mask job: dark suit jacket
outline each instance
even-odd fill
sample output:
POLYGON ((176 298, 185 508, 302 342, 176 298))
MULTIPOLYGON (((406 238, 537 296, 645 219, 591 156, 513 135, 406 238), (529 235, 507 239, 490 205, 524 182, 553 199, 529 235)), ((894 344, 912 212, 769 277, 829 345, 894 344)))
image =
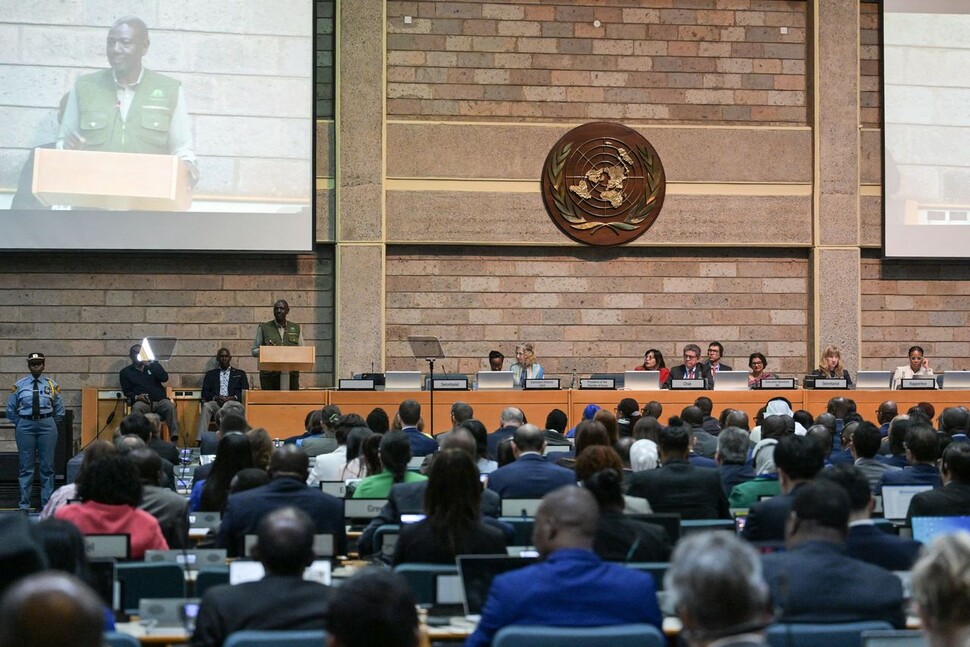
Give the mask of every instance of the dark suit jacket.
MULTIPOLYGON (((685 379, 686 372, 686 367, 682 364, 671 368, 670 373, 664 382, 661 388, 667 389, 671 388, 672 380, 678 380, 685 379)), ((705 388, 709 390, 713 388, 713 379, 708 365, 698 363, 695 367, 695 374, 696 378, 701 378, 705 380, 705 388)))
POLYGON ((594 552, 605 561, 632 562, 668 562, 673 547, 663 527, 622 513, 602 510, 599 518, 594 543, 594 552))
POLYGON ((416 457, 429 455, 435 453, 438 449, 438 443, 432 438, 422 433, 415 427, 406 427, 402 429, 406 434, 410 442, 412 451, 412 456, 416 457))
POLYGON ((902 470, 886 471, 882 476, 879 491, 876 493, 881 493, 881 487, 885 485, 911 485, 915 484, 924 485, 931 485, 936 488, 942 487, 942 478, 936 466, 921 463, 917 463, 903 468, 902 470))
POLYGON ((305 630, 325 628, 325 615, 330 594, 330 588, 317 582, 305 581, 298 577, 266 575, 262 580, 234 585, 218 585, 207 590, 202 598, 192 642, 193 647, 220 647, 232 632, 245 630, 305 630))
POLYGON ((294 506, 304 511, 313 519, 316 534, 332 533, 334 537, 334 547, 337 554, 346 554, 346 537, 343 501, 308 486, 303 482, 291 477, 277 477, 266 485, 233 494, 227 502, 216 539, 216 547, 227 549, 229 556, 239 556, 243 554, 244 535, 255 534, 259 521, 269 512, 287 506, 294 506))
POLYGON ((783 493, 770 499, 756 503, 750 507, 742 534, 744 538, 750 541, 785 541, 785 526, 790 514, 795 491, 802 484, 797 484, 793 490, 787 494, 783 493))
POLYGON ((489 434, 487 438, 487 457, 491 460, 497 460, 497 450, 499 445, 504 439, 512 436, 516 428, 517 427, 503 427, 489 434))
POLYGON ((951 481, 943 487, 917 494, 911 499, 907 517, 908 522, 913 516, 953 516, 970 515, 970 484, 951 481))
POLYGON ((725 495, 730 497, 731 490, 737 485, 754 479, 756 475, 751 465, 746 463, 741 465, 733 464, 721 464, 717 468, 725 495))
POLYGON ((180 456, 178 448, 174 443, 157 438, 153 438, 146 446, 155 451, 161 458, 170 462, 174 465, 180 463, 180 456))
POLYGON ((505 535, 497 528, 493 527, 482 521, 473 522, 468 529, 463 542, 454 553, 447 550, 438 540, 433 531, 430 520, 425 520, 417 523, 403 526, 396 544, 392 564, 416 562, 420 563, 455 564, 456 555, 473 554, 484 554, 507 555, 505 535))
POLYGON ((683 519, 703 519, 730 518, 727 498, 723 490, 718 472, 714 469, 693 466, 686 460, 671 460, 657 469, 640 471, 632 474, 629 480, 628 494, 647 499, 654 513, 679 513, 683 519))
MULTIPOLYGON (((418 482, 393 484, 389 493, 387 502, 377 516, 373 518, 363 531, 358 541, 358 550, 361 555, 368 555, 376 552, 376 548, 373 544, 373 539, 377 529, 383 525, 395 525, 401 523, 401 513, 424 513, 424 499, 428 484, 427 480, 418 482)), ((482 492, 480 505, 483 517, 498 518, 501 513, 501 498, 494 492, 487 489, 482 492)))
POLYGON ((876 565, 891 571, 906 571, 910 570, 918 557, 922 545, 918 542, 895 535, 887 533, 871 524, 858 524, 850 527, 846 539, 846 552, 848 556, 876 565))
POLYGON ((551 463, 538 454, 530 453, 521 456, 514 462, 499 468, 491 473, 488 480, 488 489, 495 491, 501 498, 540 498, 549 492, 564 485, 575 485, 577 481, 575 472, 551 463))
POLYGON ((513 624, 547 626, 600 626, 620 624, 645 623, 661 628, 661 618, 653 579, 650 575, 619 565, 602 562, 592 551, 573 549, 556 550, 538 563, 497 576, 493 581, 478 626, 465 643, 465 647, 484 647, 490 644, 500 628, 513 624))
POLYGON ((139 507, 156 518, 170 549, 182 549, 188 547, 188 502, 185 497, 162 487, 145 484, 143 488, 142 500, 139 507))
MULTIPOLYGON (((242 402, 242 391, 250 389, 246 372, 234 367, 230 367, 230 375, 228 385, 228 394, 242 402)), ((218 367, 206 372, 204 376, 202 385, 201 398, 204 403, 212 400, 219 395, 219 388, 220 384, 219 375, 221 371, 218 367)))
POLYGON ((905 627, 902 586, 899 578, 885 569, 848 557, 842 545, 823 541, 801 543, 784 551, 761 556, 765 580, 769 586, 774 606, 782 611, 775 621, 786 622, 829 622, 886 621, 900 629, 905 627))

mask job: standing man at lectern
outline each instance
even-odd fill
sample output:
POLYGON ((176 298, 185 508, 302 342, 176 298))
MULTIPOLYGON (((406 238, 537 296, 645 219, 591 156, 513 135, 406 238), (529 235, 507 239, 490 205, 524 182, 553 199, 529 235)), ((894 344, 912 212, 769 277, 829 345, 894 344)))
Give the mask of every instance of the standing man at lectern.
POLYGON ((176 155, 186 164, 192 188, 199 180, 189 115, 180 82, 168 76, 144 69, 141 61, 149 49, 150 41, 147 25, 138 17, 127 16, 117 20, 108 31, 106 42, 106 56, 111 69, 80 76, 70 94, 58 136, 58 148, 83 150, 176 155))
POLYGON ((119 372, 120 386, 131 408, 132 413, 157 413, 168 425, 170 440, 176 442, 178 435, 178 424, 175 406, 168 397, 164 384, 169 379, 167 372, 158 361, 144 362, 138 358, 142 345, 136 344, 130 347, 129 356, 132 363, 119 372))
MULTIPOLYGON (((287 320, 289 309, 287 301, 281 299, 275 302, 273 307, 274 319, 260 324, 257 329, 252 351, 253 357, 259 358, 259 346, 303 346, 304 342, 300 325, 287 320)), ((280 390, 281 382, 281 373, 277 371, 259 371, 260 387, 265 390, 280 390)), ((299 371, 289 372, 290 390, 299 390, 299 371)))

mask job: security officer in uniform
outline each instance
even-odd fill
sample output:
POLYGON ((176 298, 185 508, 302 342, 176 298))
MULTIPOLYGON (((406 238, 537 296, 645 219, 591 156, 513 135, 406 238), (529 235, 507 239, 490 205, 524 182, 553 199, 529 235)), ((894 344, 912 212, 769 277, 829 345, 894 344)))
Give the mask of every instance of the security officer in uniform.
MULTIPOLYGON (((259 346, 303 346, 304 342, 300 325, 286 319, 290 309, 286 300, 279 300, 274 303, 274 320, 262 323, 258 326, 252 349, 252 356, 259 358, 259 346)), ((260 389, 269 390, 280 390, 281 384, 281 373, 277 371, 259 371, 260 389)), ((299 371, 291 371, 289 374, 290 390, 299 390, 299 371)))
POLYGON ((43 376, 45 365, 45 354, 35 352, 30 354, 27 359, 30 375, 16 382, 7 403, 6 416, 16 425, 16 440, 19 456, 20 510, 29 510, 34 471, 35 457, 39 460, 41 480, 41 509, 47 503, 54 490, 55 479, 54 470, 54 456, 58 436, 57 423, 64 418, 65 410, 58 384, 51 379, 43 376))

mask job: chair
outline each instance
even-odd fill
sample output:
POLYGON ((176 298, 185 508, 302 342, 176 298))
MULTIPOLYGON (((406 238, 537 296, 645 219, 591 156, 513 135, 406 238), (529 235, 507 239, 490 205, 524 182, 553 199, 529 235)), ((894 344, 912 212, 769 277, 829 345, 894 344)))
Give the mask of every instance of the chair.
POLYGON ((669 567, 669 562, 629 562, 623 564, 625 567, 650 574, 654 580, 656 591, 664 590, 664 581, 665 575, 669 567))
POLYGON ((383 524, 376 529, 373 538, 373 542, 374 554, 381 555, 389 560, 392 558, 401 527, 396 524, 383 524))
POLYGON ((325 644, 327 633, 323 630, 304 630, 302 631, 241 631, 232 633, 224 643, 224 647, 319 647, 325 644))
POLYGON ((862 635, 863 631, 891 630, 892 626, 888 622, 874 621, 834 623, 778 623, 769 627, 767 633, 767 641, 771 647, 862 647, 862 635))
POLYGON ((492 647, 665 647, 666 641, 664 636, 656 627, 646 624, 629 624, 600 627, 553 627, 514 625, 503 628, 496 635, 492 643, 492 647))
POLYGON ((120 632, 111 631, 103 633, 103 642, 106 647, 141 647, 140 641, 136 637, 120 632))
POLYGON ((201 568, 196 575, 194 592, 196 597, 201 598, 205 591, 214 586, 229 583, 229 566, 210 566, 201 568))
POLYGON ((436 579, 438 575, 458 575, 457 565, 432 564, 426 563, 404 563, 396 566, 394 570, 406 580, 415 596, 418 604, 436 604, 436 579))
POLYGON ((157 563, 131 562, 129 563, 118 563, 116 567, 116 578, 121 585, 122 598, 121 605, 124 613, 133 614, 138 613, 139 603, 142 598, 174 598, 185 597, 185 576, 183 567, 179 564, 162 562, 157 563))

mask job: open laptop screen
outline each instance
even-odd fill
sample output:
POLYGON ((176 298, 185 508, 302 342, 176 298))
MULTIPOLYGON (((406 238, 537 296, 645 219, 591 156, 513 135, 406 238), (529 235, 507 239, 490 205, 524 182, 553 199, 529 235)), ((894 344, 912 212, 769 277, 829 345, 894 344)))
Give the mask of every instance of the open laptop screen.
POLYGON ((534 558, 497 556, 484 556, 462 555, 457 558, 459 573, 464 594, 465 615, 480 615, 486 600, 493 579, 499 574, 521 568, 538 560, 534 558))

